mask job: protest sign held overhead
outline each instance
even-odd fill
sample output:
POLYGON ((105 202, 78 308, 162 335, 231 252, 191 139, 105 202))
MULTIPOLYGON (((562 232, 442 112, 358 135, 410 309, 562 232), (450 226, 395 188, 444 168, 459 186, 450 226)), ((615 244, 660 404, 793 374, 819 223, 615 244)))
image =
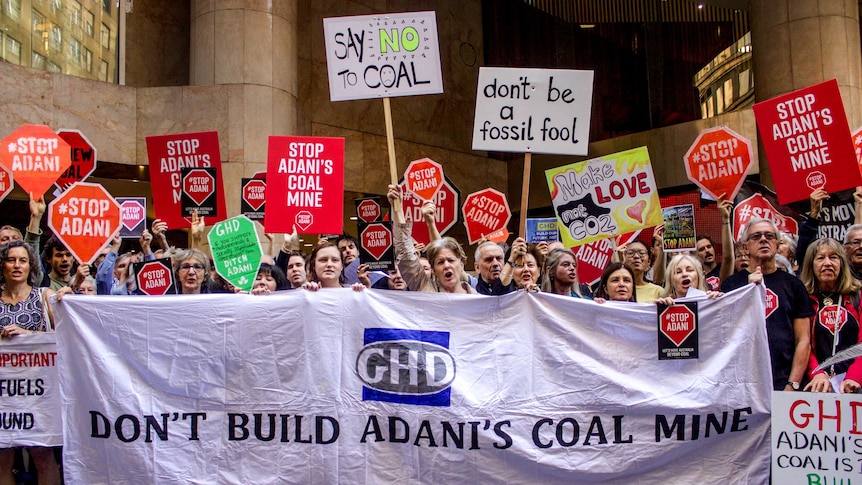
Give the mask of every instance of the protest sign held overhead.
POLYGON ((44 195, 55 182, 71 165, 71 147, 48 126, 25 124, 0 141, 0 163, 11 171, 15 181, 26 193, 31 194, 37 199, 44 195))
POLYGON ((733 234, 734 240, 741 240, 743 230, 748 221, 754 218, 763 218, 773 221, 780 232, 794 235, 798 235, 798 224, 794 218, 781 213, 772 203, 761 194, 756 193, 751 196, 738 203, 733 210, 733 234))
POLYGON ((182 167, 181 172, 182 186, 181 209, 184 217, 191 217, 196 210, 199 217, 219 218, 218 207, 218 199, 223 198, 216 181, 216 171, 214 167, 200 168, 194 168, 182 167))
POLYGON ((752 164, 752 149, 750 141, 724 125, 702 131, 684 156, 684 162, 688 178, 712 198, 717 200, 720 195, 724 195, 725 199, 733 200, 738 192, 752 164))
POLYGON ((121 214, 120 237, 125 238, 139 238, 146 227, 146 197, 117 197, 116 200, 121 209, 121 214))
POLYGON ((147 150, 155 216, 165 222, 173 229, 186 228, 190 227, 190 219, 185 218, 182 207, 183 189, 182 168, 215 168, 215 181, 214 186, 219 195, 216 199, 216 214, 207 216, 207 225, 225 219, 227 214, 223 193, 223 180, 218 133, 214 131, 204 132, 151 136, 146 137, 147 150))
POLYGON ((72 254, 79 263, 90 264, 95 260, 101 249, 120 231, 120 206, 102 185, 84 182, 79 182, 64 192, 47 206, 48 226, 72 254))
POLYGON ((443 183, 444 177, 442 166, 436 162, 428 158, 415 160, 410 163, 405 171, 404 178, 407 184, 407 190, 423 201, 431 201, 443 183))
POLYGON ((526 243, 551 242, 559 241, 559 231, 557 227, 557 219, 553 218, 528 218, 526 228, 526 243))
POLYGON ((692 204, 687 204, 662 208, 662 215, 664 227, 663 236, 663 247, 665 251, 674 252, 694 250, 696 247, 696 233, 694 213, 694 208, 692 204))
MULTIPOLYGON (((444 175, 444 181, 432 200, 436 207, 435 226, 440 234, 444 235, 458 222, 461 209, 460 203, 461 199, 461 192, 452 182, 449 178, 444 175)), ((427 245, 430 241, 430 236, 422 214, 423 201, 416 197, 406 189, 406 183, 404 179, 398 182, 402 190, 402 206, 406 222, 412 222, 412 229, 411 236, 419 243, 427 245)))
POLYGON ((136 293, 146 295, 156 295, 177 294, 173 273, 172 263, 170 258, 162 258, 149 261, 132 263, 132 268, 137 287, 136 293))
POLYGON ((264 221, 266 233, 292 233, 295 226, 300 233, 307 234, 341 233, 343 228, 344 152, 344 138, 284 136, 269 136, 267 167, 266 211, 264 221))
POLYGON ((469 244, 474 244, 484 237, 492 238, 497 232, 505 230, 512 215, 505 194, 491 188, 487 188, 468 195, 465 200, 462 211, 469 244))
POLYGON ((323 19, 328 75, 331 101, 335 101, 442 93, 443 89, 435 11, 427 11, 329 18, 323 19))
POLYGON ((265 179, 255 178, 242 178, 241 191, 241 213, 251 220, 263 221, 265 210, 266 184, 265 179))
POLYGON ((367 223, 378 221, 382 219, 381 196, 373 196, 364 198, 354 199, 356 208, 357 219, 362 222, 367 223))
POLYGON ((807 199, 813 190, 823 188, 830 193, 862 185, 862 179, 847 119, 837 81, 833 79, 755 104, 753 108, 758 128, 773 178, 778 199, 781 204, 807 199))
POLYGON ((14 182, 12 176, 12 172, 0 163, 0 202, 5 199, 14 188, 14 182))
POLYGON ((228 282, 246 292, 250 291, 253 287, 263 254, 254 222, 244 216, 240 215, 215 224, 207 236, 210 246, 216 271, 228 282))
POLYGON ((545 172, 551 194, 552 204, 557 215, 563 244, 570 247, 661 224, 661 206, 646 146, 621 152, 552 169, 545 172))
POLYGON ((476 150, 571 155, 586 155, 588 150, 593 78, 593 71, 480 67, 477 89, 472 148, 476 150))
POLYGON ((362 263, 368 265, 370 271, 386 271, 395 269, 393 238, 392 225, 392 221, 379 221, 368 223, 358 223, 358 227, 360 244, 360 259, 362 263))
POLYGON ((59 136, 70 145, 71 152, 71 166, 55 181, 55 185, 60 191, 65 190, 73 184, 84 180, 95 171, 97 160, 97 153, 95 148, 82 132, 75 130, 62 129, 57 131, 58 136, 59 136))

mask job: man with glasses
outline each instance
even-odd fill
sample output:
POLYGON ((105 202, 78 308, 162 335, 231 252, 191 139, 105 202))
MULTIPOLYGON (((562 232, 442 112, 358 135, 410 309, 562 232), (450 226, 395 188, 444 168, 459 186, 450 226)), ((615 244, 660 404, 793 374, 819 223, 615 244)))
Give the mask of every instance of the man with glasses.
POLYGON ((747 246, 750 261, 749 268, 732 275, 721 284, 721 291, 728 292, 751 283, 764 284, 766 288, 766 322, 773 377, 774 390, 794 391, 799 390, 806 371, 810 350, 809 334, 810 330, 809 317, 814 314, 808 294, 803 284, 798 278, 778 269, 775 258, 777 252, 779 232, 772 221, 765 219, 751 219, 742 231, 742 239, 747 246), (750 268, 755 268, 754 272, 750 272, 750 268))
POLYGON ((854 277, 858 280, 862 281, 862 224, 854 224, 848 228, 845 238, 845 249, 851 271, 854 277))

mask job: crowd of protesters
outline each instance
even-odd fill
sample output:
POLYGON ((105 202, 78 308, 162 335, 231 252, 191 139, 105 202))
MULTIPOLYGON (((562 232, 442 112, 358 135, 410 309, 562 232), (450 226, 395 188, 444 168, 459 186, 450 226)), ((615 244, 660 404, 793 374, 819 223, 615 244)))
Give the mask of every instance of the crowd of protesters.
MULTIPOLYGON (((862 188, 855 193, 857 223, 848 228, 844 242, 817 237, 822 202, 829 197, 822 189, 811 193, 811 210, 801 225, 799 237, 781 233, 771 220, 752 218, 740 232, 739 240, 733 240, 730 221, 733 202, 720 199, 722 259, 711 236, 698 234, 694 251, 674 253, 668 264, 662 246, 662 226, 655 228, 650 246, 638 239, 615 248, 614 256, 593 288, 578 279, 576 253, 558 243, 529 244, 520 236, 508 244, 480 241, 474 252, 475 275, 468 273, 465 249, 455 238, 439 236, 434 225, 436 207, 427 201, 421 209, 432 240, 427 246, 415 243, 401 208, 401 190, 390 184, 387 194, 391 207, 396 268, 386 272, 372 271, 359 260, 359 241, 345 233, 335 240, 321 239, 308 257, 301 249, 297 233, 287 234, 277 254, 264 254, 251 294, 264 295, 290 290, 315 291, 336 288, 459 293, 499 296, 518 291, 540 292, 591 300, 603 305, 609 302, 673 304, 679 298, 721 298, 724 293, 752 283, 766 286, 766 322, 774 390, 858 393, 862 379, 862 362, 846 361, 815 372, 820 362, 861 341, 860 320, 862 313, 862 188)), ((214 264, 202 249, 204 220, 192 217, 188 249, 169 246, 166 237, 167 225, 158 219, 139 237, 140 252, 121 253, 122 240, 116 236, 90 265, 78 264, 61 241, 51 235, 42 245, 41 220, 45 210, 44 201, 30 199, 30 223, 24 232, 9 226, 0 227, 0 259, 4 263, 0 281, 0 339, 54 329, 48 297, 53 294, 124 295, 136 294, 133 263, 170 257, 177 294, 240 292, 214 271, 214 264)), ((55 454, 34 448, 31 454, 39 474, 55 484, 55 454)), ((13 455, 9 450, 0 450, 0 485, 10 483, 13 455)))

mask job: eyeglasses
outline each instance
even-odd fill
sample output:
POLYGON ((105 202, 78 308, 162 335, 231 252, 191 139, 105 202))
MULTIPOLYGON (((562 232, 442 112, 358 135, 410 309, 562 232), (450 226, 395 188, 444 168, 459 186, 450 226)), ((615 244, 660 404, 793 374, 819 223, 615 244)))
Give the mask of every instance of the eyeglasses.
POLYGON ((179 267, 181 271, 188 271, 192 269, 194 269, 196 273, 204 270, 204 266, 200 264, 191 264, 185 263, 187 264, 183 264, 179 267))
POLYGON ((769 242, 777 239, 776 233, 766 232, 765 233, 757 232, 755 233, 751 234, 747 237, 747 241, 758 241, 763 238, 766 238, 769 242))
POLYGON ((627 250, 626 252, 625 250, 625 255, 631 257, 639 256, 641 258, 645 258, 648 254, 649 253, 645 250, 627 250))
POLYGON ((846 243, 847 246, 854 247, 859 247, 861 244, 862 246, 862 240, 858 239, 846 243))

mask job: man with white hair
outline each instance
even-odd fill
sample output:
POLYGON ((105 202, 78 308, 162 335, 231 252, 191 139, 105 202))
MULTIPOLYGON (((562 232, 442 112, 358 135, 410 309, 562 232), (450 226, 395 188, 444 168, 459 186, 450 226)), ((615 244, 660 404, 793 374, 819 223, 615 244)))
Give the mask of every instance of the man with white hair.
POLYGON ((810 350, 810 324, 809 317, 814 314, 808 293, 800 280, 784 271, 779 270, 775 260, 778 246, 779 232, 772 220, 762 219, 752 219, 744 228, 741 239, 747 245, 750 261, 749 267, 732 275, 721 284, 721 291, 728 292, 751 283, 764 284, 766 288, 766 322, 773 377, 773 386, 775 390, 795 391, 799 390, 806 371, 810 350))

